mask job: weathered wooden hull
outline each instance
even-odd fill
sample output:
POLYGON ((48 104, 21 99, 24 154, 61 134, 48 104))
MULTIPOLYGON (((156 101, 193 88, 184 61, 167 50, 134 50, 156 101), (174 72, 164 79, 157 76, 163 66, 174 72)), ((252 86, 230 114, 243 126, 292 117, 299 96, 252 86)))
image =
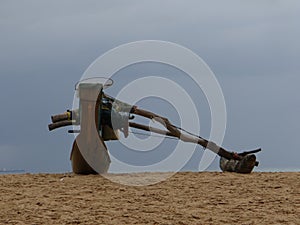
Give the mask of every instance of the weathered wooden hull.
MULTIPOLYGON (((92 156, 88 157, 93 159, 92 165, 90 165, 84 157, 78 147, 76 140, 74 141, 70 157, 72 167, 72 171, 76 174, 96 174, 107 173, 108 170, 111 162, 105 145, 102 139, 101 139, 103 146, 97 148, 96 153, 89 153, 91 154, 89 155, 94 154, 94 157, 92 156)), ((85 149, 81 150, 84 151, 85 149)))

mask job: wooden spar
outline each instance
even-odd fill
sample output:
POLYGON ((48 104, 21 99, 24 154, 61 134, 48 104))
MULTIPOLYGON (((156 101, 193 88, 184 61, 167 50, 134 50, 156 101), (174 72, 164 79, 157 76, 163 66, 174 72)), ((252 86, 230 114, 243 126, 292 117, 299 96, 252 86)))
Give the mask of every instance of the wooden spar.
MULTIPOLYGON (((151 112, 134 107, 134 109, 132 113, 138 115, 151 119, 153 119, 158 122, 162 124, 168 131, 168 132, 161 130, 159 132, 163 131, 166 135, 176 137, 181 140, 187 142, 197 143, 198 144, 205 148, 209 149, 214 152, 220 156, 225 158, 228 159, 232 159, 239 160, 243 158, 236 153, 232 152, 230 152, 219 146, 213 142, 207 140, 199 137, 195 137, 190 135, 182 134, 180 130, 179 130, 172 124, 171 124, 167 118, 161 116, 151 112)), ((153 131, 153 132, 157 131, 157 128, 149 128, 148 132, 149 131, 153 131)), ((140 126, 139 129, 146 128, 140 126)))
POLYGON ((60 122, 61 121, 70 120, 70 113, 68 112, 64 112, 64 113, 56 115, 51 116, 52 123, 60 122))
POLYGON ((66 120, 62 121, 59 121, 48 125, 48 127, 49 131, 62 127, 74 125, 76 124, 76 121, 74 120, 66 120))
POLYGON ((155 133, 168 136, 175 137, 177 137, 173 135, 173 134, 168 131, 162 130, 161 129, 148 126, 132 122, 129 122, 129 126, 134 128, 146 131, 154 132, 155 133))
MULTIPOLYGON (((135 105, 130 112, 130 113, 152 119, 162 124, 167 130, 163 130, 156 128, 132 122, 129 122, 129 126, 134 128, 152 132, 168 136, 175 137, 185 142, 188 142, 198 144, 205 148, 209 149, 214 152, 220 156, 230 160, 231 159, 240 160, 246 155, 251 153, 255 153, 261 151, 261 149, 258 149, 251 151, 239 153, 230 152, 214 143, 203 138, 183 133, 177 128, 166 118, 152 112, 137 108, 135 105)), ((49 125, 49 131, 63 126, 68 126, 73 124, 78 124, 78 121, 74 120, 68 120, 66 121, 60 121, 49 125)))

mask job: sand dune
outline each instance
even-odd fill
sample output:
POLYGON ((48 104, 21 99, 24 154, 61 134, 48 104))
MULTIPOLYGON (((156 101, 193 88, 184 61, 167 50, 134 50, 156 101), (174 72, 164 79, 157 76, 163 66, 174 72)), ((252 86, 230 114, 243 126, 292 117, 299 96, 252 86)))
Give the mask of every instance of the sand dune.
MULTIPOLYGON (((164 181, 148 186, 127 186, 115 183, 99 175, 80 176, 71 174, 34 174, 0 175, 0 224, 300 224, 300 173, 254 173, 245 175, 229 173, 209 172, 194 173, 190 172, 181 172, 164 181)), ((140 181, 148 177, 143 174, 125 174, 121 175, 109 175, 122 179, 130 179, 137 176, 140 181)), ((160 173, 152 173, 153 177, 160 176, 160 173)))

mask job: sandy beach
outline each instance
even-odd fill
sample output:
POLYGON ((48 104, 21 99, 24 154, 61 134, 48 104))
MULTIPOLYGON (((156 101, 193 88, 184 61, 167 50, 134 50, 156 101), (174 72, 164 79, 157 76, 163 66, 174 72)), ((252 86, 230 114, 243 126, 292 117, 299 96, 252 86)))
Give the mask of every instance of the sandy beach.
MULTIPOLYGON (((99 175, 82 176, 71 174, 22 174, 0 175, 0 224, 300 224, 300 172, 264 173, 257 172, 245 175, 231 173, 209 172, 181 172, 162 182, 146 186, 127 186, 116 183, 99 175)), ((137 178, 142 181, 146 174, 123 174, 121 175, 109 175, 124 179, 137 178)), ((159 173, 153 173, 152 176, 159 176, 159 173)))

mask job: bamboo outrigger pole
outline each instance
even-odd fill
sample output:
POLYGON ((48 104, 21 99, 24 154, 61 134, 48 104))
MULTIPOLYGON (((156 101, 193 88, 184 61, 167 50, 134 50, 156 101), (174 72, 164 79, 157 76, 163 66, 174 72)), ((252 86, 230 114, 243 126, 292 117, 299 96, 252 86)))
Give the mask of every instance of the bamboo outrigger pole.
MULTIPOLYGON (((156 128, 152 128, 139 124, 130 122, 128 126, 147 131, 150 131, 161 134, 175 137, 185 142, 189 142, 198 144, 205 148, 206 150, 206 148, 212 151, 220 156, 225 158, 229 160, 231 159, 238 160, 242 159, 242 155, 238 154, 234 152, 230 152, 219 146, 213 142, 205 139, 199 136, 195 136, 184 134, 175 126, 169 122, 168 118, 162 117, 149 111, 144 110, 136 108, 135 106, 132 113, 138 115, 151 119, 152 119, 162 124, 168 131, 164 131, 156 128)), ((256 149, 258 150, 253 150, 256 152, 260 151, 260 149, 256 149)), ((251 153, 253 152, 252 150, 251 153)))
MULTIPOLYGON (((162 135, 171 136, 183 141, 197 144, 201 145, 204 149, 208 149, 219 155, 221 157, 223 157, 229 160, 233 159, 236 160, 241 160, 245 155, 259 152, 261 149, 260 148, 253 150, 240 153, 232 152, 227 150, 211 141, 209 141, 199 136, 187 134, 183 133, 166 118, 152 112, 145 110, 137 108, 138 107, 134 105, 130 113, 152 119, 158 122, 164 126, 167 130, 158 129, 158 128, 151 127, 133 122, 129 122, 129 127, 146 131, 157 133, 162 135)), ((66 113, 62 114, 53 116, 54 123, 49 124, 49 130, 53 130, 60 127, 69 126, 73 125, 78 124, 78 120, 67 120, 59 121, 54 119, 60 117, 65 116, 66 113)), ((69 133, 74 133, 79 132, 71 130, 69 133)), ((258 164, 258 162, 255 163, 258 164)))

